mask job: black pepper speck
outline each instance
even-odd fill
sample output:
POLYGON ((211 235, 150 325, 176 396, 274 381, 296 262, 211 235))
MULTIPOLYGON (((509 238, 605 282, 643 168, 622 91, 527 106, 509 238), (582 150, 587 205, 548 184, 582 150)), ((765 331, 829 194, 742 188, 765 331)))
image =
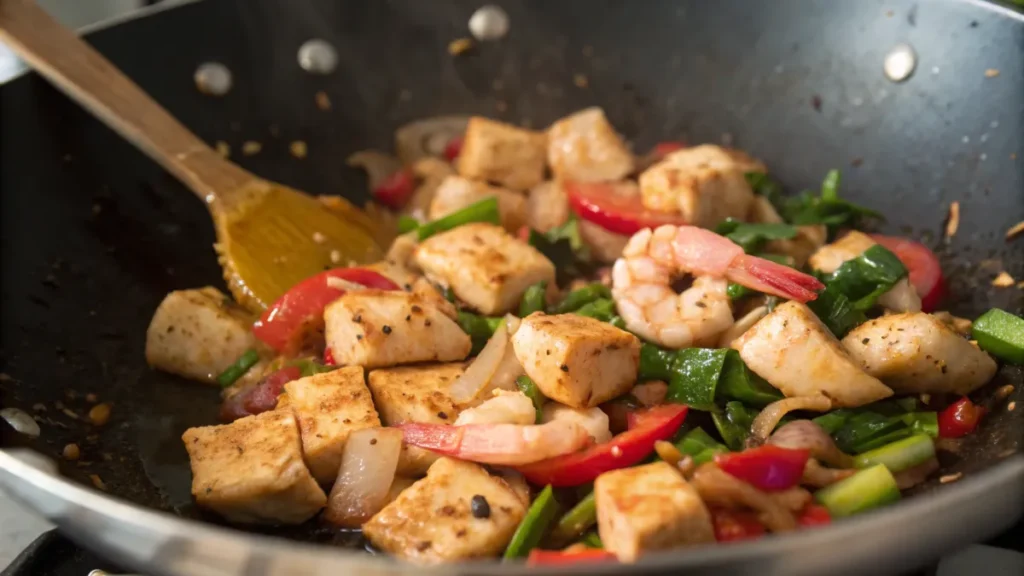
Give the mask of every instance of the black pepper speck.
POLYGON ((560 367, 561 371, 568 373, 569 372, 569 368, 567 365, 563 364, 560 367))
POLYGON ((490 517, 491 511, 488 501, 483 495, 473 495, 471 499, 471 512, 474 517, 480 519, 486 519, 490 517))
POLYGON ((386 325, 384 325, 382 329, 382 332, 387 335, 388 333, 389 335, 392 331, 392 329, 390 326, 386 325))

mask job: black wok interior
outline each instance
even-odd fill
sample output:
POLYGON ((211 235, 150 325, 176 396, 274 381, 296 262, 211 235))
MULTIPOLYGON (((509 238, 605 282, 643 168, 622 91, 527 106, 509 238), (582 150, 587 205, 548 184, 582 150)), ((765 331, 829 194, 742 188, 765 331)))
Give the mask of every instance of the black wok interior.
MULTIPOLYGON (((264 144, 259 155, 232 157, 257 174, 314 193, 339 193, 363 202, 366 183, 343 159, 358 148, 390 149, 393 129, 414 118, 472 112, 538 128, 588 105, 600 105, 639 151, 665 139, 732 144, 760 157, 792 191, 816 187, 828 168, 843 170, 842 194, 888 215, 880 229, 919 238, 938 252, 951 283, 950 310, 971 318, 993 306, 1024 313, 1024 290, 991 288, 990 281, 1002 269, 1024 280, 1024 240, 1004 242, 1004 232, 1024 217, 1024 20, 992 7, 965 1, 650 1, 500 2, 512 19, 510 36, 454 58, 445 50, 450 40, 467 35, 466 20, 482 2, 397 0, 376 2, 208 0, 96 32, 88 40, 205 141, 226 140, 236 152, 247 139, 264 144), (317 36, 337 46, 341 63, 331 76, 309 75, 295 61, 299 44, 317 36), (221 99, 198 93, 191 77, 197 64, 218 60, 233 70, 235 87, 221 99), (906 83, 894 84, 881 73, 885 53, 901 41, 915 47, 918 69, 906 83), (960 232, 947 244, 941 234, 950 201, 961 202, 960 232), (287 152, 291 140, 307 141, 310 156, 299 161, 287 152), (322 112, 313 101, 319 89, 329 94, 333 108, 322 112), (576 87, 573 75, 586 74, 588 87, 576 87)), ((0 405, 20 407, 42 418, 43 437, 30 445, 58 459, 63 445, 76 441, 83 451, 79 463, 64 462, 65 473, 86 484, 96 473, 111 493, 137 503, 189 516, 202 516, 191 503, 188 458, 179 438, 184 428, 216 422, 218 390, 149 370, 143 356, 145 330, 153 311, 168 290, 223 283, 211 247, 214 236, 203 206, 176 181, 33 74, 0 87, 0 292, 2 304, 0 405), (89 392, 114 405, 111 422, 99 430, 62 412, 87 413, 89 392)), ((948 464, 948 471, 978 472, 1019 449, 1024 432, 1024 411, 999 408, 948 464)), ((1005 382, 1018 385, 1011 399, 1023 400, 1021 370, 1005 368, 981 398, 1005 382)), ((288 533, 301 538, 335 538, 310 524, 288 533)), ((4 446, 24 441, 5 429, 4 446)))

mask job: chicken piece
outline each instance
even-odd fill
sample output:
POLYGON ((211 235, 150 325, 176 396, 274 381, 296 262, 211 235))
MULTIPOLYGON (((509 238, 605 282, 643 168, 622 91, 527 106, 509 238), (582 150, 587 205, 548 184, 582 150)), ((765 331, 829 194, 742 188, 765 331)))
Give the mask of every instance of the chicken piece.
POLYGON ((622 235, 611 232, 594 223, 580 219, 578 223, 581 238, 590 251, 591 255, 596 261, 609 264, 614 263, 621 255, 631 236, 622 235))
POLYGON ((450 287, 458 298, 486 315, 502 314, 518 308, 522 295, 528 287, 541 281, 555 284, 555 266, 535 248, 512 237, 498 226, 474 222, 431 237, 419 245, 414 254, 415 263, 432 279, 450 287))
POLYGON ((393 501, 363 525, 363 535, 377 548, 403 559, 419 564, 433 564, 495 556, 504 550, 526 512, 526 506, 517 495, 502 479, 489 475, 483 467, 473 463, 446 458, 442 458, 432 465, 426 477, 405 490, 393 501), (479 518, 472 514, 471 501, 477 495, 486 500, 490 510, 489 517, 479 518))
POLYGON ((748 367, 784 393, 788 397, 823 395, 831 399, 834 407, 858 407, 891 396, 893 392, 880 381, 861 370, 859 364, 850 357, 837 339, 805 304, 790 301, 778 306, 732 343, 748 367))
POLYGON ((597 182, 623 179, 633 171, 635 163, 633 155, 608 121, 602 109, 596 106, 579 111, 556 122, 547 129, 547 160, 555 176, 560 179, 584 182, 597 182))
POLYGON ((416 161, 412 166, 413 175, 420 179, 420 183, 402 209, 401 213, 412 217, 420 221, 425 221, 431 203, 437 190, 445 179, 449 176, 455 174, 454 168, 446 161, 440 158, 428 157, 416 161))
POLYGON ((443 314, 456 321, 458 317, 458 309, 449 301, 448 301, 436 286, 424 277, 420 276, 412 283, 411 290, 412 293, 422 298, 428 303, 434 306, 443 314))
POLYGON ((437 189, 430 204, 428 216, 429 220, 435 220, 464 208, 487 198, 497 197, 500 217, 503 228, 514 233, 527 222, 527 198, 522 193, 503 188, 491 186, 484 182, 471 180, 460 176, 453 175, 446 178, 437 189))
POLYGON ((577 409, 555 402, 547 402, 542 409, 541 424, 557 420, 566 420, 574 422, 586 430, 594 440, 595 443, 603 443, 611 440, 612 436, 610 429, 609 417, 601 408, 597 407, 586 409, 577 409))
POLYGON ((590 408, 628 392, 635 382, 639 363, 640 341, 635 335, 594 319, 574 314, 549 315, 534 313, 522 320, 518 330, 512 338, 515 354, 526 372, 546 397, 573 408, 590 408))
POLYGON ((490 181, 515 190, 526 190, 540 183, 544 177, 545 167, 546 139, 544 134, 481 117, 474 117, 469 120, 460 154, 457 161, 457 170, 461 176, 475 180, 490 181))
MULTIPOLYGON (((808 262, 811 268, 830 274, 840 267, 843 263, 859 256, 866 250, 877 244, 871 237, 858 231, 850 231, 837 241, 819 248, 810 258, 808 262)), ((897 312, 921 312, 921 299, 908 278, 902 278, 891 289, 879 297, 877 303, 884 308, 897 312)))
POLYGON ((672 153, 640 175, 639 180, 642 202, 647 209, 680 213, 692 225, 712 228, 728 217, 745 219, 754 200, 754 194, 745 177, 745 173, 765 170, 764 165, 740 151, 712 145, 702 145, 683 149, 672 153))
POLYGON ((294 411, 300 426, 303 452, 309 469, 318 482, 326 484, 332 482, 337 476, 345 443, 350 432, 361 429, 379 427, 381 424, 370 393, 364 381, 364 372, 362 366, 347 366, 329 372, 303 378, 286 383, 284 387, 288 404, 294 411))
POLYGON ((947 394, 967 395, 990 381, 997 370, 997 364, 989 354, 977 348, 939 319, 929 314, 918 312, 889 315, 871 320, 852 330, 841 342, 854 360, 858 362, 867 373, 881 380, 897 394, 947 394))
POLYGON ((175 291, 168 294, 154 313, 146 334, 146 360, 151 367, 192 379, 208 383, 216 383, 216 377, 249 349, 256 347, 257 342, 250 329, 255 318, 218 290, 209 286, 204 288, 175 291))
POLYGON ((460 413, 454 424, 458 426, 472 424, 506 424, 531 425, 536 423, 536 410, 532 401, 523 392, 496 389, 493 396, 477 406, 465 410, 460 413))
POLYGON ((541 232, 546 232, 567 222, 571 214, 567 194, 561 182, 555 181, 546 181, 532 188, 529 192, 526 203, 526 222, 531 229, 541 232))
POLYGON ((451 424, 458 416, 460 409, 450 398, 449 391, 450 385, 463 374, 466 365, 463 361, 444 364, 433 364, 373 370, 369 373, 368 382, 382 421, 387 426, 397 426, 408 422, 440 424, 451 424))
POLYGON ((349 291, 327 306, 324 313, 326 342, 338 364, 362 366, 368 368, 382 367, 418 362, 463 360, 471 350, 470 338, 457 323, 422 296, 402 291, 368 290, 349 291))
MULTIPOLYGON (((825 225, 806 225, 797 227, 797 235, 792 239, 770 241, 765 246, 765 252, 786 255, 792 258, 795 267, 800 268, 807 262, 809 257, 825 244, 827 237, 827 229, 825 225)), ((784 223, 783 219, 768 199, 763 196, 756 195, 752 204, 749 221, 759 223, 784 223)))
POLYGON ((714 531, 710 514, 697 492, 683 477, 681 473, 666 462, 656 462, 651 464, 607 472, 598 476, 594 484, 599 534, 606 550, 614 553, 621 562, 633 562, 647 552, 715 542, 714 531))
MULTIPOLYGON (((387 259, 364 267, 380 274, 391 280, 400 287, 407 291, 412 291, 412 285, 420 276, 412 271, 399 259, 387 259)), ((396 239, 396 244, 400 244, 399 239, 396 239)))
POLYGON ((254 416, 245 417, 226 425, 190 428, 183 433, 182 439, 189 454, 193 478, 192 493, 199 505, 211 509, 231 522, 300 524, 315 515, 326 503, 326 496, 312 476, 304 463, 299 429, 296 418, 290 410, 275 410, 254 416))

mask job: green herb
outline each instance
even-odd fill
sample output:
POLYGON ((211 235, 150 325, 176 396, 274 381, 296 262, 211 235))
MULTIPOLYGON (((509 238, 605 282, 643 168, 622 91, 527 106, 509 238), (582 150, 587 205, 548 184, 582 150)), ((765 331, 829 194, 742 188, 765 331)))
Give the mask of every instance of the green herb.
POLYGON ((638 371, 640 380, 661 380, 666 381, 670 380, 673 374, 673 367, 676 357, 676 351, 666 350, 649 343, 644 342, 641 346, 640 358, 638 371))
POLYGON ((528 287, 524 293, 519 306, 519 316, 524 318, 532 313, 545 310, 545 297, 547 285, 547 281, 542 281, 528 287))
POLYGON ((318 360, 311 358, 301 358, 289 362, 289 365, 299 367, 300 369, 301 377, 308 377, 318 374, 330 372, 338 368, 336 366, 329 366, 325 365, 318 360))
POLYGON ((471 355, 478 354, 497 329, 504 321, 504 317, 487 317, 463 311, 459 311, 457 317, 457 321, 463 331, 470 335, 472 343, 472 348, 471 355))
POLYGON ((593 268, 589 249, 583 241, 580 233, 578 220, 575 213, 570 213, 569 219, 563 224, 543 233, 531 230, 528 239, 528 243, 536 248, 556 266, 556 273, 558 282, 561 286, 574 278, 584 275, 593 268))
POLYGON ((737 400, 749 406, 763 407, 785 397, 781 392, 755 373, 749 370, 736 350, 728 349, 726 353, 726 358, 718 382, 715 394, 716 398, 733 400, 737 400))
POLYGON ((695 464, 699 465, 713 460, 715 454, 724 453, 729 451, 728 447, 718 442, 701 428, 697 427, 687 432, 685 436, 675 444, 681 453, 691 456, 695 464))
POLYGON ((883 219, 881 213, 854 204, 839 197, 838 191, 840 176, 838 170, 832 170, 825 176, 819 196, 807 191, 794 197, 780 199, 775 205, 786 221, 796 225, 825 224, 833 235, 840 227, 855 227, 864 217, 883 219))
POLYGON ((837 288, 826 284, 826 288, 818 293, 818 297, 814 300, 807 303, 808 307, 815 313, 836 337, 842 339, 850 330, 867 320, 864 312, 854 307, 850 300, 837 288))
POLYGON ((756 172, 749 172, 745 174, 745 178, 755 194, 763 196, 772 204, 777 206, 782 199, 783 193, 782 185, 764 173, 756 172))
POLYGON ((767 241, 789 239, 795 237, 798 231, 796 227, 788 224, 774 223, 746 223, 732 218, 728 218, 717 226, 716 232, 728 238, 741 247, 746 253, 751 254, 758 251, 767 241))
POLYGON ((552 533, 553 538, 560 542, 568 542, 580 536, 597 523, 596 498, 592 491, 583 498, 559 520, 552 533))
POLYGON ((895 254, 880 245, 876 244, 857 257, 847 261, 823 280, 826 285, 837 290, 848 298, 855 310, 866 311, 875 305, 879 296, 890 290, 900 279, 907 277, 908 271, 895 254))
POLYGON ((757 415, 758 411, 752 409, 737 401, 726 402, 724 411, 717 411, 712 413, 712 419, 723 440, 730 450, 737 451, 742 450, 745 446, 746 441, 750 434, 752 424, 757 415))
POLYGON ((602 298, 609 299, 612 297, 610 289, 606 286, 600 283, 593 283, 572 291, 568 294, 558 303, 549 309, 549 313, 556 314, 566 313, 575 311, 586 304, 602 298))
POLYGON ((937 413, 918 411, 916 399, 908 399, 882 401, 856 409, 838 409, 818 417, 813 420, 834 438, 839 448, 845 452, 859 454, 917 434, 924 434, 934 438, 938 436, 937 413))
POLYGON ((528 376, 524 375, 518 377, 515 382, 518 389, 531 400, 535 408, 536 414, 535 422, 540 423, 542 419, 542 409, 547 399, 533 380, 528 376))
POLYGON ((216 380, 220 386, 225 388, 231 385, 240 378, 259 361, 259 353, 254 349, 249 349, 232 364, 217 376, 216 380))
POLYGON ((610 322, 615 315, 616 309, 614 301, 606 298, 602 298, 586 304, 574 311, 575 314, 592 318, 605 322, 610 322))
POLYGON ((692 409, 705 410, 715 410, 715 392, 725 362, 727 350, 719 349, 688 348, 676 352, 672 363, 666 400, 672 402, 688 404, 692 409))
POLYGON ((659 379, 668 381, 669 388, 666 400, 673 402, 684 403, 697 410, 714 410, 717 403, 730 400, 738 400, 753 406, 762 407, 784 397, 779 391, 748 369, 737 351, 729 349, 710 349, 692 348, 676 351, 667 351, 645 343, 641 348, 640 365, 640 379, 659 379))
POLYGON ((401 215, 398 219, 397 225, 399 233, 404 234, 416 230, 420 226, 420 222, 411 216, 401 215))
POLYGON ((438 233, 450 230, 468 223, 479 222, 486 222, 494 224, 500 224, 500 218, 497 197, 489 197, 436 220, 420 225, 417 229, 418 239, 422 241, 438 233))
POLYGON ((554 497, 552 487, 548 484, 532 503, 525 516, 516 530, 504 554, 504 560, 526 557, 532 549, 536 547, 547 530, 552 521, 558 512, 559 506, 554 497))

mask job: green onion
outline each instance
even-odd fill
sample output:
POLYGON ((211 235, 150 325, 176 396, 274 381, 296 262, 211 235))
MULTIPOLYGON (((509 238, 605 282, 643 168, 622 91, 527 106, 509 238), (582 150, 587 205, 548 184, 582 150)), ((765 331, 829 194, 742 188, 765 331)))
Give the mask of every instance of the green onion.
POLYGON ((519 390, 531 400, 535 408, 536 414, 536 423, 540 423, 542 419, 542 409, 547 399, 533 380, 528 376, 524 375, 517 378, 515 382, 519 390))
POLYGON ((227 388, 240 378, 259 361, 259 353, 254 349, 249 349, 232 364, 216 377, 219 386, 227 388))
POLYGON ((504 320, 504 317, 487 317, 463 311, 459 311, 457 317, 457 322, 465 333, 470 335, 473 347, 470 355, 476 355, 491 337, 504 320))
POLYGON ((790 239, 796 236, 798 232, 797 228, 789 224, 775 223, 746 223, 732 218, 728 218, 716 227, 716 232, 728 238, 741 247, 749 254, 756 252, 768 241, 790 239))
POLYGON ((583 498, 559 520, 552 533, 552 537, 560 542, 568 542, 580 536, 597 523, 596 498, 592 491, 583 498))
POLYGON ((855 258, 847 261, 823 280, 825 284, 846 296, 855 310, 865 311, 874 306, 880 296, 891 289, 901 279, 907 277, 908 271, 898 258, 893 253, 877 243, 855 258))
POLYGON ((581 539, 581 543, 582 543, 589 548, 596 549, 603 549, 603 543, 598 533, 593 531, 591 531, 584 535, 581 539))
POLYGON ((504 559, 514 559, 527 556, 532 549, 536 547, 547 530, 550 524, 558 512, 559 506, 554 497, 552 487, 548 484, 533 502, 514 534, 504 554, 504 559))
POLYGON ((991 309, 976 320, 972 327, 972 337, 977 341, 980 348, 1009 363, 1016 364, 1024 364, 1024 319, 999 309, 991 309))
POLYGON ((712 412, 712 419, 724 442, 731 450, 736 451, 742 450, 745 446, 746 441, 750 434, 752 424, 759 411, 749 408, 737 401, 726 402, 724 411, 712 412))
POLYGON ((821 198, 825 201, 835 201, 839 199, 838 192, 838 188, 840 181, 840 171, 832 168, 826 175, 822 183, 821 190, 821 198))
POLYGON ((411 216, 401 215, 398 219, 397 225, 399 233, 404 234, 416 230, 420 226, 420 222, 411 216))
POLYGON ((327 366, 311 358, 301 358, 288 363, 289 365, 299 367, 300 369, 301 377, 308 377, 318 374, 330 372, 336 369, 336 366, 327 366))
POLYGON ((586 304, 602 298, 609 299, 612 297, 610 289, 606 286, 600 283, 593 283, 589 285, 572 291, 548 311, 553 314, 561 314, 575 311, 586 304))
POLYGON ((927 462, 936 456, 933 438, 923 434, 918 434, 857 455, 854 459, 856 468, 866 468, 878 464, 883 464, 894 474, 927 462))
POLYGON ((500 218, 497 197, 489 197, 436 220, 420 225, 417 229, 418 239, 422 241, 438 233, 450 230, 468 223, 479 222, 486 222, 494 224, 500 224, 500 218))
POLYGON ((726 446, 718 442, 701 428, 697 427, 687 432, 685 436, 675 444, 681 453, 691 456, 695 464, 699 465, 713 460, 715 454, 728 452, 730 450, 726 446))
POLYGON ((606 298, 602 298, 585 304, 573 312, 574 314, 587 317, 594 318, 603 322, 607 322, 611 321, 615 314, 616 310, 614 301, 606 298))
POLYGON ((842 517, 860 513, 900 500, 900 492, 894 477, 884 464, 877 464, 816 492, 815 499, 827 508, 833 517, 842 517))
POLYGON ((535 312, 543 311, 545 307, 545 297, 547 285, 547 281, 542 281, 528 287, 524 293, 519 306, 519 316, 524 318, 529 315, 535 312))

